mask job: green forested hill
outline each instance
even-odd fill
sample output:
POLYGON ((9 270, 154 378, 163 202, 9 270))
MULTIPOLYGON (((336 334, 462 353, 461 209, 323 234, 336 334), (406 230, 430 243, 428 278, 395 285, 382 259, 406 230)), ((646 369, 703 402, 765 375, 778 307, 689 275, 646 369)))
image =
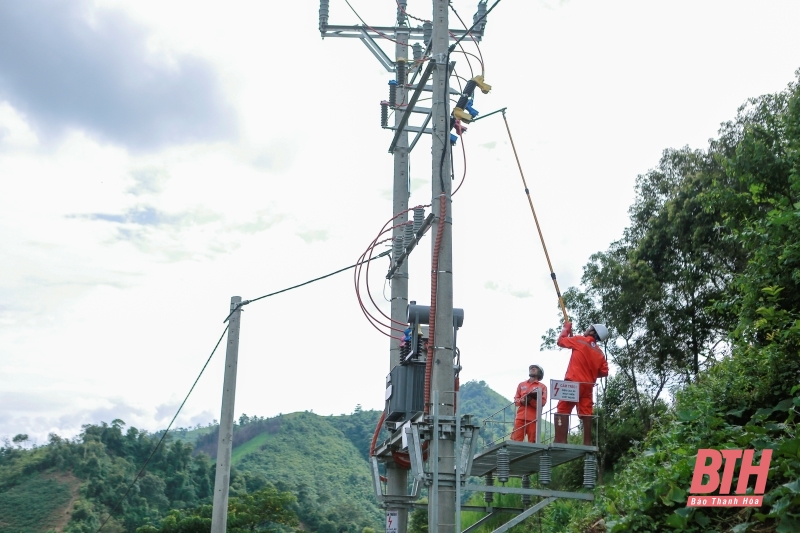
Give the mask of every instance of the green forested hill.
MULTIPOLYGON (((308 413, 294 413, 269 419, 242 415, 235 426, 230 496, 241 499, 271 486, 295 496, 291 508, 307 531, 361 533, 364 528, 381 528, 381 513, 373 496, 367 460, 370 442, 381 412, 357 409, 352 414, 326 417, 308 413)), ((0 533, 35 533, 53 530, 71 533, 94 533, 124 493, 163 433, 148 434, 115 419, 111 424, 86 425, 80 437, 67 440, 52 434, 49 444, 31 449, 14 446, 0 447, 0 533)), ((102 530, 114 533, 131 532, 147 524, 157 527, 172 509, 190 509, 210 503, 212 497, 218 426, 176 430, 156 452, 144 473, 102 530)), ((483 418, 509 402, 482 383, 471 382, 462 386, 463 407, 483 418)))
MULTIPOLYGON (((371 437, 380 414, 376 411, 358 411, 350 415, 324 417, 311 413, 294 413, 269 419, 242 417, 234 430, 232 461, 235 473, 231 485, 233 493, 241 493, 269 482, 280 490, 292 492, 297 498, 297 512, 302 524, 310 530, 337 530, 360 531, 365 527, 378 527, 380 523, 380 512, 371 490, 370 474, 366 457, 371 437)), ((215 457, 219 428, 214 429, 196 440, 196 451, 215 457)))

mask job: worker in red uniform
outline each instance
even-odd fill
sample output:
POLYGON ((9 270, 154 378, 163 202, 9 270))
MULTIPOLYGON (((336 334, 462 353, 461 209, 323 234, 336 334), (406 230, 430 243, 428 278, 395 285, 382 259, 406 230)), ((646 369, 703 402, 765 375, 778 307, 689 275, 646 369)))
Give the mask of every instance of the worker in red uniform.
POLYGON ((555 418, 555 443, 566 443, 569 426, 569 418, 573 409, 577 404, 577 412, 583 424, 584 434, 584 445, 591 446, 591 434, 593 405, 592 394, 594 384, 598 378, 607 376, 610 371, 604 354, 596 344, 608 339, 608 328, 602 324, 594 324, 589 327, 582 336, 572 336, 572 322, 566 322, 557 342, 559 347, 572 349, 571 356, 564 381, 580 382, 578 403, 560 400, 557 404, 555 418))
POLYGON ((523 441, 526 434, 528 442, 536 442, 537 421, 537 401, 543 406, 547 399, 547 387, 540 382, 544 374, 542 367, 534 364, 529 366, 529 379, 519 384, 514 397, 514 402, 518 406, 515 418, 514 427, 511 436, 511 441, 523 441))

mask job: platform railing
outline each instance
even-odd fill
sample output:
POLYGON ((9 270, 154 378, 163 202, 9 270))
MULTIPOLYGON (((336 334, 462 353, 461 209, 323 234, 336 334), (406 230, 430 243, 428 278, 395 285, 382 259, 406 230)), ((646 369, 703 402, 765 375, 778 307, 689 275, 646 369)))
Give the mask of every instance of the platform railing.
MULTIPOLYGON (((481 421, 480 435, 481 439, 481 448, 487 448, 502 442, 510 441, 513 433, 518 406, 512 401, 481 421)), ((537 414, 537 420, 526 421, 519 429, 523 429, 523 440, 527 434, 526 428, 532 424, 537 424, 537 443, 548 444, 553 442, 555 428, 553 419, 558 401, 548 397, 546 409, 542 407, 537 414)), ((576 428, 580 434, 582 431, 582 426, 579 416, 575 411, 569 415, 569 421, 568 435, 576 428)), ((597 415, 592 414, 593 439, 596 443, 598 434, 597 430, 598 420, 597 415)), ((594 383, 585 383, 594 385, 594 383)))

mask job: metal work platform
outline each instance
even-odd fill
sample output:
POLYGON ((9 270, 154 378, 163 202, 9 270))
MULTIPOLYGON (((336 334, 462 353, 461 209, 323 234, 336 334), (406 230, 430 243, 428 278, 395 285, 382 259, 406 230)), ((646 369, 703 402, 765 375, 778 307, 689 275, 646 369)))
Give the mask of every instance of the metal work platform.
MULTIPOLYGON (((587 501, 594 501, 593 489, 596 483, 598 446, 568 443, 554 443, 552 408, 543 413, 540 407, 532 424, 536 424, 534 442, 513 441, 509 438, 521 428, 513 429, 517 406, 513 402, 478 423, 469 415, 443 416, 439 414, 438 393, 434 391, 431 414, 415 413, 391 425, 391 436, 376 447, 371 458, 374 489, 379 502, 387 509, 410 509, 432 505, 436 508, 436 493, 430 494, 431 487, 442 486, 456 495, 455 526, 460 533, 470 533, 505 514, 504 522, 492 532, 503 533, 539 512, 559 498, 587 501), (554 467, 577 460, 582 460, 584 473, 583 486, 590 491, 563 491, 549 489, 554 467), (378 463, 394 463, 410 470, 411 492, 404 494, 387 494, 383 489, 378 463), (440 439, 455 440, 455 469, 447 471, 440 469, 438 461, 428 461, 428 451, 435 458, 438 453, 437 446, 440 439), (494 494, 510 494, 522 496, 522 508, 494 507, 494 494), (461 510, 485 512, 485 516, 461 532, 461 510), (462 506, 462 493, 484 493, 485 506, 462 506), (431 504, 417 501, 422 487, 428 487, 431 504), (509 478, 521 478, 521 486, 510 486, 509 478), (483 449, 478 446, 479 440, 485 443, 483 449)), ((567 423, 567 433, 576 428, 567 423)))
POLYGON ((510 441, 504 441, 493 445, 478 453, 474 458, 470 475, 480 477, 490 473, 497 468, 497 451, 504 447, 508 450, 509 464, 509 474, 514 477, 519 477, 539 472, 539 464, 541 456, 546 453, 550 456, 552 467, 583 457, 588 453, 596 453, 599 449, 595 446, 587 446, 571 444, 544 444, 510 441))

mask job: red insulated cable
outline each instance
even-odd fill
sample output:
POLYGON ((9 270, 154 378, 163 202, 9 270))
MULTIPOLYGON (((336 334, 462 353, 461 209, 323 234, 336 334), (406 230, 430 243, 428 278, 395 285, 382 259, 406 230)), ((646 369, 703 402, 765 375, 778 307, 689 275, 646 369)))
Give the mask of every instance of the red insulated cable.
MULTIPOLYGON (((467 62, 469 70, 470 70, 471 78, 475 78, 474 72, 469 59, 468 55, 473 55, 473 57, 478 57, 473 54, 469 54, 464 50, 463 46, 459 41, 458 45, 461 50, 461 53, 463 53, 467 62)), ((448 32, 451 37, 455 39, 457 39, 457 38, 453 32, 448 32)), ((463 88, 462 91, 460 92, 463 92, 463 88)))
POLYGON ((385 409, 379 420, 372 438, 370 449, 370 454, 369 452, 370 457, 374 456, 375 447, 377 442, 378 437, 383 423, 384 423, 386 415, 385 409))
POLYGON ((445 195, 443 191, 440 197, 440 212, 436 238, 433 250, 432 257, 431 292, 431 301, 429 317, 429 345, 425 376, 425 395, 424 402, 425 414, 429 414, 430 392, 431 384, 432 366, 435 349, 435 321, 438 273, 439 251, 443 234, 447 208, 445 195))
POLYGON ((387 36, 387 35, 373 28, 367 24, 361 16, 357 13, 348 0, 344 0, 353 12, 365 26, 371 30, 376 32, 380 36, 383 38, 402 45, 404 44, 387 36))
MULTIPOLYGON (((376 324, 398 332, 402 332, 405 330, 392 327, 390 324, 385 324, 378 318, 372 315, 366 308, 365 304, 361 298, 360 285, 361 269, 363 265, 359 264, 354 273, 354 280, 356 295, 360 306, 363 312, 373 326, 384 334, 398 340, 402 340, 402 338, 393 336, 380 330, 376 324)), ((359 258, 359 262, 363 261, 367 256, 372 257, 372 252, 377 244, 377 240, 381 235, 402 225, 396 225, 391 228, 383 230, 372 242, 368 248, 359 258)), ((369 290, 368 279, 367 281, 367 288, 373 303, 378 310, 383 314, 381 310, 377 306, 371 296, 369 290)))
POLYGON ((371 326, 375 328, 380 333, 398 341, 403 341, 402 337, 397 337, 382 330, 379 326, 392 329, 395 331, 403 331, 396 328, 392 328, 387 324, 381 322, 369 312, 361 299, 361 295, 358 288, 359 282, 355 279, 356 287, 356 298, 358 299, 358 303, 361 308, 361 311, 367 319, 371 326))
MULTIPOLYGON (((382 311, 372 296, 368 281, 369 279, 369 268, 370 266, 368 262, 366 269, 365 276, 367 281, 366 286, 368 295, 374 307, 387 319, 392 323, 404 326, 401 330, 395 330, 398 331, 404 331, 407 323, 393 319, 388 315, 382 311)), ((409 221, 402 224, 399 224, 394 227, 401 226, 406 226, 413 223, 413 221, 409 221)))
MULTIPOLYGON (((361 298, 360 287, 361 270, 364 266, 360 264, 354 271, 354 282, 356 294, 363 313, 377 330, 378 329, 375 323, 398 332, 402 332, 405 330, 391 327, 391 324, 386 324, 368 312, 361 298)), ((408 222, 397 224, 386 230, 386 226, 399 217, 417 208, 421 208, 430 207, 430 203, 425 205, 420 205, 401 211, 391 218, 382 226, 381 230, 359 259, 359 264, 369 254, 370 258, 372 252, 377 244, 377 239, 382 235, 399 227, 406 225, 408 222)), ((397 324, 405 327, 405 323, 394 320, 383 312, 375 302, 371 294, 368 281, 369 267, 366 271, 367 280, 366 284, 369 297, 375 307, 384 317, 397 324)), ((398 340, 403 340, 388 334, 382 331, 380 332, 398 340)))
POLYGON ((407 13, 403 7, 398 3, 400 2, 396 0, 396 3, 398 8, 402 13, 410 18, 411 18, 420 22, 430 22, 432 21, 416 17, 407 13))
MULTIPOLYGON (((456 393, 460 390, 460 379, 458 375, 455 375, 454 389, 456 393)), ((454 413, 458 412, 457 411, 457 398, 458 398, 457 394, 454 394, 454 400, 453 404, 454 413)))
MULTIPOLYGON (((364 261, 369 253, 370 258, 374 249, 378 244, 392 240, 391 238, 378 242, 378 238, 383 234, 393 230, 400 225, 398 225, 382 231, 373 240, 365 251, 359 257, 358 262, 364 261)), ((360 282, 363 265, 359 264, 354 272, 354 278, 355 290, 364 311, 365 307, 361 301, 360 296, 360 282)), ((374 319, 380 323, 380 321, 375 317, 371 317, 374 319)), ((381 324, 384 325, 388 327, 388 324, 381 324)))
MULTIPOLYGON (((379 420, 374 433, 370 448, 370 454, 369 452, 370 457, 374 456, 374 451, 378 436, 379 436, 381 427, 385 419, 386 415, 385 409, 379 420)), ((381 482, 386 482, 389 480, 383 475, 379 476, 381 482)))

